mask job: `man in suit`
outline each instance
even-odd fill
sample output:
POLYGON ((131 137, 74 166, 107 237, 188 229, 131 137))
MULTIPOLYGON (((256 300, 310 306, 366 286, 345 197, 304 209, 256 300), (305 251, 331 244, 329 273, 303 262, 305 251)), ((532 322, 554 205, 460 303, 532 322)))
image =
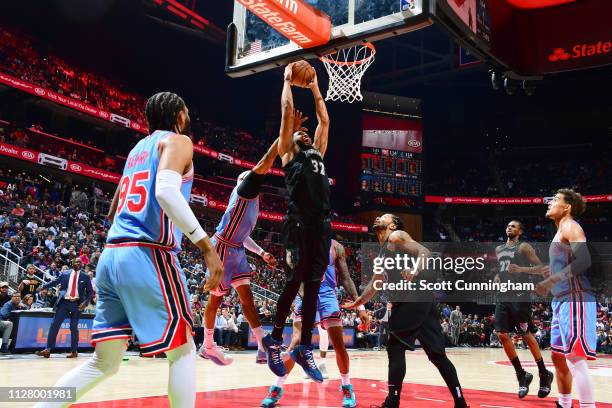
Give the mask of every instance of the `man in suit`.
POLYGON ((60 288, 55 305, 56 311, 55 316, 49 331, 46 349, 36 352, 37 355, 49 358, 51 353, 55 347, 56 339, 59 329, 62 323, 66 318, 70 317, 71 344, 71 353, 67 355, 67 358, 75 358, 78 354, 78 323, 80 314, 90 302, 93 296, 93 290, 90 277, 84 271, 82 261, 78 258, 73 259, 73 269, 66 270, 56 278, 47 284, 43 285, 41 289, 48 289, 59 285, 60 288))

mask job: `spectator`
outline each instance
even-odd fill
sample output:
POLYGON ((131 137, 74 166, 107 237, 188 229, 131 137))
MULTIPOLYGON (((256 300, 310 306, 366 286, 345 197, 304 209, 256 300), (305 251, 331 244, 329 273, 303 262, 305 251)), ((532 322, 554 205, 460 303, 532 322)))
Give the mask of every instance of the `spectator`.
POLYGON ((52 234, 48 234, 47 237, 47 239, 45 241, 45 245, 49 250, 51 253, 55 253, 55 247, 54 238, 52 234))
POLYGON ((21 294, 17 291, 12 294, 11 301, 4 304, 0 310, 0 320, 9 320, 11 312, 15 310, 19 310, 23 309, 21 302, 21 294))
POLYGON ((455 309, 451 312, 450 317, 451 336, 453 345, 457 346, 459 343, 460 332, 460 328, 463 322, 463 315, 461 312, 460 307, 458 304, 455 309))
POLYGON ((222 311, 226 309, 217 309, 217 315, 215 323, 214 336, 215 342, 219 345, 223 346, 224 335, 224 331, 228 327, 226 318, 222 315, 222 311))
MULTIPOLYGON (((9 340, 12 332, 13 326, 13 322, 5 318, 0 315, 0 334, 2 341, 0 348, 0 354, 7 354, 8 350, 9 340)), ((0 310, 0 311, 4 310, 4 305, 0 310)), ((12 302, 6 302, 7 305, 12 302)))
POLYGON ((0 308, 11 299, 11 297, 8 293, 9 286, 8 282, 4 281, 0 283, 0 308))
POLYGON ((41 283, 35 274, 36 270, 33 264, 29 264, 27 267, 27 274, 20 284, 18 290, 21 294, 21 296, 25 298, 26 295, 31 294, 36 294, 38 288, 41 283))
POLYGON ((25 215, 25 211, 22 207, 21 204, 17 203, 15 206, 15 207, 11 212, 11 214, 17 217, 22 217, 25 215))
POLYGON ((22 307, 24 310, 28 310, 32 308, 32 304, 33 305, 35 300, 34 295, 30 294, 28 294, 24 296, 22 300, 22 307))

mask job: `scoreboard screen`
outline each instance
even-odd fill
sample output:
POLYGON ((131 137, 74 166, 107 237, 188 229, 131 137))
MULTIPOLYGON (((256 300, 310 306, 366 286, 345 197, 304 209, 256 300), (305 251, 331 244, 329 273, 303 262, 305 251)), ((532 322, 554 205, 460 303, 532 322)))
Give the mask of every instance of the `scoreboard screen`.
POLYGON ((422 200, 422 126, 420 121, 382 115, 366 114, 363 118, 363 127, 361 161, 360 194, 364 203, 380 204, 390 206, 420 208, 422 200))
POLYGON ((472 33, 477 35, 485 44, 489 44, 491 39, 491 21, 489 0, 444 0, 447 5, 468 28, 472 33))

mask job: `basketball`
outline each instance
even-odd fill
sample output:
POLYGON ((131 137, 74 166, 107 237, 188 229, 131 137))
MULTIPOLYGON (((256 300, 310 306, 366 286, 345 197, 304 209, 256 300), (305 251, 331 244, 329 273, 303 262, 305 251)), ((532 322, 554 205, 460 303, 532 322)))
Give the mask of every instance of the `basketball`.
POLYGON ((291 83, 295 86, 305 88, 314 80, 315 75, 315 71, 313 67, 306 61, 300 61, 293 64, 292 69, 292 78, 291 83))

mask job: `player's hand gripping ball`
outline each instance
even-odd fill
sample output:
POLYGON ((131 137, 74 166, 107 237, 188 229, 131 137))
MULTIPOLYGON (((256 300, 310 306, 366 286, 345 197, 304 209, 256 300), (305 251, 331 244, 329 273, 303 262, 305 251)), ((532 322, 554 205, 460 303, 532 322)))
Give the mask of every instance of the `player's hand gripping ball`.
POLYGON ((298 61, 298 62, 290 64, 291 74, 289 79, 292 85, 303 88, 308 88, 315 78, 316 72, 314 68, 306 61, 298 61))

